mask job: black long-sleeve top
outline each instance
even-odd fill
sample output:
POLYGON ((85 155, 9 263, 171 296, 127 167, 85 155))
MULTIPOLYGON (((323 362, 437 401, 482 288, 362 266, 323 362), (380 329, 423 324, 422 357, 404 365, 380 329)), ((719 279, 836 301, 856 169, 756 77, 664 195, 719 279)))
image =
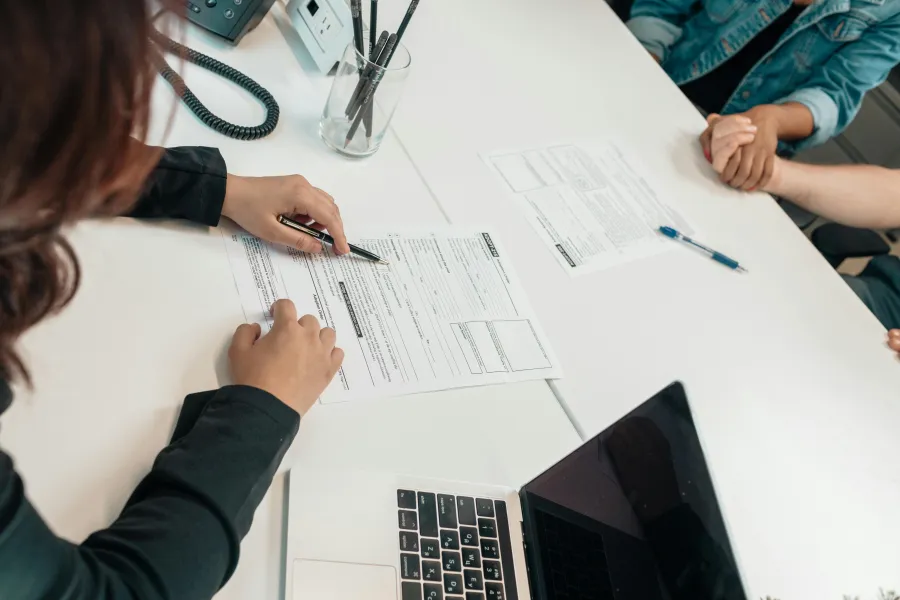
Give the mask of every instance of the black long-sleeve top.
MULTIPOLYGON (((0 450, 0 598, 12 600, 190 600, 211 598, 231 576, 237 564, 240 540, 248 533, 254 511, 270 485, 274 472, 297 432, 300 416, 266 391, 246 386, 230 386, 186 396, 170 445, 163 449, 110 528, 95 532, 79 545, 55 536, 27 498, 25 487, 9 456, 0 450)), ((183 218, 213 226, 218 222, 225 193, 225 164, 217 150, 206 148, 168 149, 131 216, 183 218)), ((0 380, 0 415, 8 408, 13 398, 9 386, 0 380)))

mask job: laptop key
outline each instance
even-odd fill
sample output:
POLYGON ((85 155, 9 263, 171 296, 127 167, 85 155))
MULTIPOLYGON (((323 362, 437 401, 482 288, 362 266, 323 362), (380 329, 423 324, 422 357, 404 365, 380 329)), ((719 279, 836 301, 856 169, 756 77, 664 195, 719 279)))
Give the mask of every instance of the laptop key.
POLYGON ((479 568, 481 567, 481 557, 478 548, 462 548, 462 559, 464 567, 479 568))
POLYGON ((493 519, 487 518, 478 518, 478 524, 479 532, 482 537, 496 538, 497 536, 496 523, 493 519))
POLYGON ((399 540, 400 550, 406 552, 419 552, 419 539, 416 533, 409 531, 401 531, 399 534, 399 540))
POLYGON ((441 527, 454 528, 458 527, 457 519, 456 504, 454 496, 443 494, 438 494, 437 497, 439 521, 441 527))
POLYGON ((401 587, 401 600, 422 600, 422 588, 421 583, 417 582, 403 581, 401 587))
POLYGON ((475 527, 461 526, 459 529, 462 546, 469 546, 478 547, 478 531, 475 527))
POLYGON ((415 509, 416 505, 416 496, 415 492, 409 490, 397 489, 397 496, 398 508, 405 509, 415 509))
POLYGON ((442 563, 445 571, 454 572, 461 572, 462 570, 460 552, 444 551, 442 554, 442 563))
POLYGON ((467 590, 483 590, 483 579, 481 571, 477 570, 466 569, 464 572, 464 585, 467 590))
POLYGON ((481 540, 481 551, 484 559, 500 559, 499 546, 497 540, 481 540))
POLYGON ((472 497, 457 496, 456 501, 458 512, 459 525, 476 525, 476 518, 474 500, 472 497))
POLYGON ((444 591, 448 594, 463 594, 463 585, 462 576, 458 574, 444 574, 444 591))
POLYGON ((441 584, 424 583, 424 596, 425 600, 443 600, 443 589, 441 584))
POLYGON ((427 558, 438 559, 440 556, 440 542, 436 539, 421 538, 420 543, 422 558, 427 558))
POLYGON ((418 492, 419 533, 423 536, 432 537, 438 536, 437 510, 435 494, 431 493, 418 492))
POLYGON ((485 588, 487 600, 505 600, 506 596, 505 596, 502 584, 488 582, 485 584, 485 588))
POLYGON ((494 505, 492 500, 480 498, 476 500, 476 511, 478 516, 485 517, 489 517, 493 518, 495 516, 494 509, 494 505))
POLYGON ((483 567, 484 579, 489 580, 497 581, 501 580, 501 567, 499 562, 494 560, 483 560, 483 567))
POLYGON ((480 592, 467 592, 465 598, 465 600, 484 600, 485 596, 480 592))
POLYGON ((518 593, 515 578, 513 562, 512 545, 510 537, 510 525, 505 502, 498 500, 496 503, 497 523, 499 532, 499 543, 501 550, 501 559, 502 570, 505 576, 506 592, 510 600, 518 600, 518 593))
POLYGON ((418 555, 415 554, 401 553, 401 579, 415 580, 419 580, 421 576, 420 563, 418 555))
POLYGON ((416 512, 408 510, 398 510, 398 523, 400 529, 416 531, 418 528, 418 522, 416 512))
POLYGON ((441 563, 438 561, 423 560, 422 563, 422 578, 426 581, 441 581, 441 563))
POLYGON ((459 549, 459 535, 457 531, 453 530, 441 530, 441 534, 440 536, 442 548, 455 550, 459 549))

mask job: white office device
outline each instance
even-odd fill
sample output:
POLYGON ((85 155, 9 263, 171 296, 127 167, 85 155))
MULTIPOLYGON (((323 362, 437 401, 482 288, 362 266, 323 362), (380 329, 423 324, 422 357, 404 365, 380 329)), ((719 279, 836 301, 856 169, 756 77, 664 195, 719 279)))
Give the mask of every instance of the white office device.
MULTIPOLYGON (((299 464, 290 473, 285 600, 554 600, 560 598, 599 600, 747 600, 684 390, 680 384, 673 384, 520 488, 414 478, 384 473, 319 470, 299 464)), ((410 451, 427 451, 413 439, 410 451)), ((439 453, 441 445, 426 448, 439 453)))
POLYGON ((340 59, 344 50, 353 38, 353 32, 350 9, 344 0, 290 0, 286 8, 292 24, 318 67, 324 73, 328 73, 340 59))

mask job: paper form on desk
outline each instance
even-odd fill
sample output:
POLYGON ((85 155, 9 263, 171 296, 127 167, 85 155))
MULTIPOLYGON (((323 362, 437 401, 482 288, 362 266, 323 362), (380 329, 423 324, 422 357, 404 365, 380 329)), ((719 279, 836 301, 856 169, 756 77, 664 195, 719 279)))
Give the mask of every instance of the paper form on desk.
POLYGON ((594 271, 669 250, 673 247, 656 232, 659 225, 670 225, 690 236, 693 230, 676 210, 661 197, 620 146, 609 141, 581 145, 561 144, 508 152, 495 152, 484 156, 486 162, 498 175, 563 268, 572 275, 594 271))
POLYGON ((222 233, 246 320, 261 323, 264 333, 272 326, 269 308, 277 298, 291 298, 300 314, 311 313, 336 330, 338 345, 346 352, 342 368, 320 400, 324 403, 533 379, 558 378, 561 374, 559 365, 496 238, 484 231, 449 229, 415 234, 393 233, 363 237, 356 243, 390 262, 385 266, 350 256, 335 257, 331 252, 311 256, 286 247, 272 245, 245 233, 222 233))

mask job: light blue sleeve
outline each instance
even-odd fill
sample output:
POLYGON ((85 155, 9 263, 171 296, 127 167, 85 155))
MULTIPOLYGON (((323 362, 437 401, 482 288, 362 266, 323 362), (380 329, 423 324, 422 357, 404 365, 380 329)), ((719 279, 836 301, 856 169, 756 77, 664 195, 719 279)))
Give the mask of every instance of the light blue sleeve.
POLYGON ((890 18, 865 31, 859 39, 842 47, 825 63, 817 68, 810 79, 803 87, 780 99, 775 104, 795 102, 805 105, 813 115, 815 125, 812 135, 802 140, 786 143, 786 147, 795 152, 818 145, 839 134, 850 124, 860 108, 865 93, 884 82, 890 71, 900 60, 900 15, 890 18))
POLYGON ((691 13, 694 6, 699 4, 698 0, 636 0, 632 7, 630 18, 626 25, 647 50, 662 60, 666 59, 671 48, 681 36, 683 24, 691 13))

